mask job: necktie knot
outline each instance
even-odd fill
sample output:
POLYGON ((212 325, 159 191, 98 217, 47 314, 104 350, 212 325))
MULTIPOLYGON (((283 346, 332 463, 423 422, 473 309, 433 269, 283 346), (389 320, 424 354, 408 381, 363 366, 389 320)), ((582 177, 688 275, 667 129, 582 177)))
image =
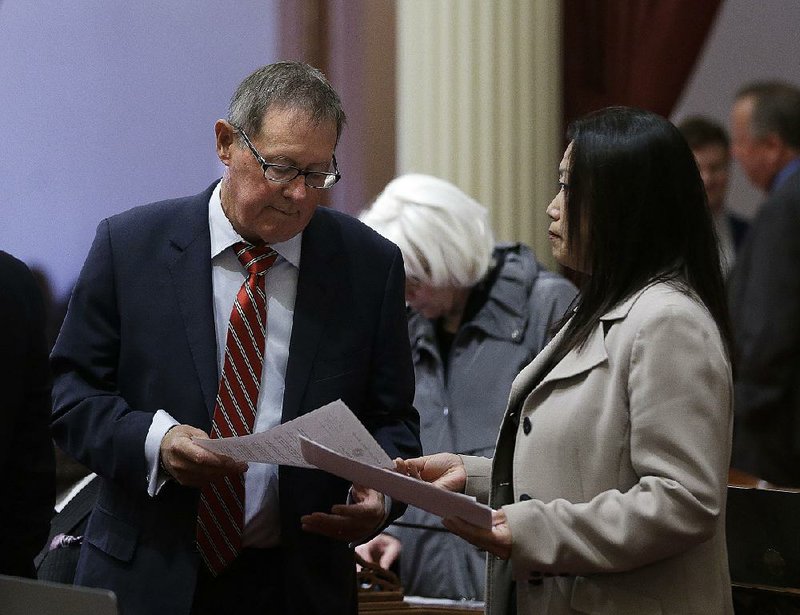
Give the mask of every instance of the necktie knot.
POLYGON ((264 244, 255 245, 245 242, 236 242, 233 247, 237 257, 242 265, 247 270, 250 275, 263 275, 274 263, 277 257, 277 252, 268 245, 264 244))

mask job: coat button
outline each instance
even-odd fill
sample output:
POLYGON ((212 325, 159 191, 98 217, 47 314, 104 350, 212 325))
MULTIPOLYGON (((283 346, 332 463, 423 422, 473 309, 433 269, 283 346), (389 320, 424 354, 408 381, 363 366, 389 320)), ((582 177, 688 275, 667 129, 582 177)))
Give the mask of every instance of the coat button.
POLYGON ((520 338, 521 332, 519 329, 516 329, 512 331, 511 336, 512 340, 516 341, 520 338))
POLYGON ((519 501, 527 501, 532 499, 530 495, 526 493, 520 494, 519 501))
POLYGON ((531 433, 532 425, 529 417, 525 417, 523 421, 523 430, 525 435, 529 435, 530 431, 531 433))
POLYGON ((443 410, 443 414, 445 417, 449 415, 449 409, 448 407, 444 407, 443 410))

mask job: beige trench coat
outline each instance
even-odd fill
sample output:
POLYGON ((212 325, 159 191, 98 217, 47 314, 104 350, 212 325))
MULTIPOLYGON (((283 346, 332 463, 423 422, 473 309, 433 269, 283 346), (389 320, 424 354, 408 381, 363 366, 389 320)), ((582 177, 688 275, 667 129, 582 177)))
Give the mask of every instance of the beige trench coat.
POLYGON ((488 566, 487 612, 492 615, 507 614, 514 579, 518 614, 604 613, 620 615, 732 613, 731 593, 725 537, 725 509, 732 426, 731 369, 720 335, 708 311, 691 297, 660 282, 645 289, 606 314, 581 350, 573 350, 542 378, 541 372, 553 348, 552 343, 515 378, 494 459, 463 457, 468 473, 466 492, 505 510, 512 535, 512 553, 508 563, 490 556, 488 566))

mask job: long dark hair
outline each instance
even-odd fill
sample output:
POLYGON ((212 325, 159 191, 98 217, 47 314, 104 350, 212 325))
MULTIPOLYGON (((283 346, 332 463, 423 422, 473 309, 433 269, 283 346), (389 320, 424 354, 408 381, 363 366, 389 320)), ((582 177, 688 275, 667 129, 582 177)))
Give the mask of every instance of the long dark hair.
POLYGON ((569 251, 578 255, 584 271, 591 272, 579 279, 580 292, 563 338, 555 354, 556 360, 585 342, 603 314, 639 290, 656 281, 665 281, 694 294, 706 306, 716 323, 730 355, 730 328, 716 237, 702 181, 691 150, 677 128, 664 118, 648 111, 625 107, 611 107, 590 114, 576 121, 567 134, 572 143, 566 199, 566 220, 569 251))

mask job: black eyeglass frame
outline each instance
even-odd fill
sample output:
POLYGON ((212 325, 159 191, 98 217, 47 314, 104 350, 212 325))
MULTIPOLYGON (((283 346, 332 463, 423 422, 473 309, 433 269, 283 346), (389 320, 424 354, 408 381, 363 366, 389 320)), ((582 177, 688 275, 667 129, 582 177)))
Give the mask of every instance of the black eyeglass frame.
POLYGON ((332 155, 332 163, 334 168, 334 172, 313 171, 300 169, 292 165, 288 165, 272 163, 267 162, 253 145, 245 131, 242 128, 234 126, 235 130, 241 134, 245 143, 261 167, 266 180, 276 183, 284 184, 289 183, 302 174, 306 186, 317 189, 331 189, 341 178, 336 159, 335 154, 332 155), (296 172, 292 177, 283 180, 270 177, 267 174, 270 168, 290 169, 296 172), (308 175, 320 175, 325 176, 325 185, 321 186, 314 186, 308 183, 308 175))

